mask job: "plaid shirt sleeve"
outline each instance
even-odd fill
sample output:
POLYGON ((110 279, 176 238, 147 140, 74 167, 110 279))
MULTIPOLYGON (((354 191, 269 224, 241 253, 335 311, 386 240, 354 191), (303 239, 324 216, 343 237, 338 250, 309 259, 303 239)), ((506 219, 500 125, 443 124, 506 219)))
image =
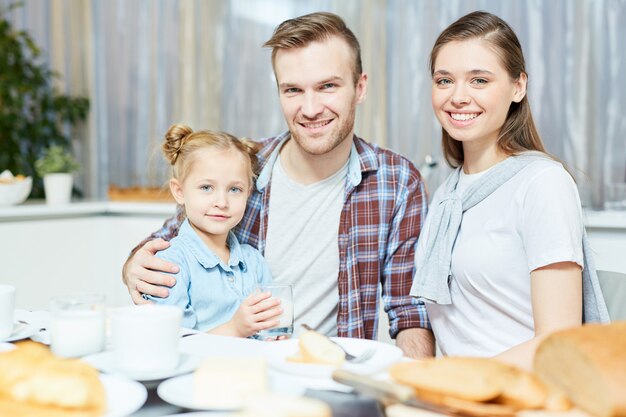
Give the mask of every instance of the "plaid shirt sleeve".
POLYGON ((155 239, 160 238, 168 241, 177 236, 180 227, 186 217, 184 206, 180 205, 177 205, 175 214, 164 222, 161 228, 140 242, 137 246, 132 249, 130 256, 131 256, 144 245, 148 242, 155 239))
POLYGON ((414 256, 417 240, 427 212, 427 199, 425 186, 414 165, 408 164, 408 172, 404 172, 404 180, 399 181, 401 186, 405 188, 401 193, 391 225, 382 280, 383 284, 383 297, 384 307, 390 318, 390 335, 395 338, 398 332, 405 329, 418 327, 430 329, 430 324, 424 304, 409 295, 415 271, 414 256))

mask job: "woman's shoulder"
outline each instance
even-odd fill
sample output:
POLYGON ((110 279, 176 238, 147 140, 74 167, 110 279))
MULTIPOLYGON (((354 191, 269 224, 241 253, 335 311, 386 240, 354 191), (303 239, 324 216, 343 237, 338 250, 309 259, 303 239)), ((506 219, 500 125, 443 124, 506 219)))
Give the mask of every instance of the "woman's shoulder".
POLYGON ((572 176, 561 162, 548 158, 541 158, 532 162, 518 174, 522 180, 529 184, 546 183, 553 183, 557 184, 575 186, 575 182, 572 176))
POLYGON ((520 176, 518 186, 516 192, 523 197, 523 206, 527 208, 532 207, 544 207, 535 211, 540 215, 541 210, 548 210, 548 206, 556 210, 567 211, 574 216, 582 216, 580 199, 577 185, 574 179, 571 175, 560 162, 553 160, 546 159, 533 162, 517 175, 520 176))
POLYGON ((545 172, 555 174, 559 173, 563 173, 567 174, 567 171, 561 162, 546 156, 544 157, 539 157, 534 159, 525 167, 520 171, 526 175, 545 172))

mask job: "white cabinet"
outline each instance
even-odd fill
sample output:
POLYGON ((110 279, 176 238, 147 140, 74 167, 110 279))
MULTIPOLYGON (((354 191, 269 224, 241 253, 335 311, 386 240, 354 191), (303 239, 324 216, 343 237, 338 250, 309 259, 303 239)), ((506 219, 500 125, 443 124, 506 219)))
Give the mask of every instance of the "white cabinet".
POLYGON ((626 211, 611 211, 599 212, 587 211, 585 215, 586 228, 597 269, 626 273, 626 211))
POLYGON ((108 306, 117 306, 132 303, 121 278, 121 269, 131 249, 144 238, 160 227, 165 219, 174 212, 174 205, 162 205, 161 210, 141 210, 141 205, 132 206, 112 203, 100 203, 100 208, 91 205, 92 210, 76 211, 72 213, 44 212, 39 215, 30 213, 25 219, 15 215, 11 218, 4 217, 0 223, 0 254, 2 260, 0 270, 0 282, 17 285, 16 307, 26 309, 47 309, 49 298, 54 295, 68 294, 80 292, 98 292, 106 296, 108 306))

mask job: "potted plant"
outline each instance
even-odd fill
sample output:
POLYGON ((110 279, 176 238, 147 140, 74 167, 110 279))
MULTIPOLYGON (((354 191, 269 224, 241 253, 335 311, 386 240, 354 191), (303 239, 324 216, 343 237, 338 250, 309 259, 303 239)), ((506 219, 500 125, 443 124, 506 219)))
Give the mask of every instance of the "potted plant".
POLYGON ((53 145, 43 151, 43 155, 35 161, 35 168, 36 172, 43 180, 46 203, 50 205, 57 205, 69 203, 71 199, 73 180, 73 173, 78 171, 81 167, 72 154, 67 151, 61 146, 57 145, 53 145))
POLYGON ((42 180, 34 168, 34 161, 42 156, 43 150, 53 145, 58 145, 63 150, 70 150, 72 137, 80 136, 80 132, 76 129, 86 118, 89 107, 89 100, 85 97, 61 94, 55 89, 54 82, 60 76, 50 69, 39 48, 27 32, 16 29, 8 18, 9 12, 20 4, 16 4, 0 8, 0 171, 7 169, 15 173, 33 177, 32 198, 43 198, 42 180))

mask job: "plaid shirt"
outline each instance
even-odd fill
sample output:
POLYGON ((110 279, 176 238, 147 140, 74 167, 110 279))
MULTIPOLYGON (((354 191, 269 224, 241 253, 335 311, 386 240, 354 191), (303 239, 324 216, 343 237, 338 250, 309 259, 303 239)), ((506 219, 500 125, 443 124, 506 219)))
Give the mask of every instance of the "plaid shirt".
MULTIPOLYGON (((338 234, 339 257, 340 261, 338 281, 339 297, 337 328, 339 336, 373 339, 377 337, 379 284, 382 283, 384 309, 389 314, 391 335, 395 338, 398 332, 404 329, 417 327, 430 328, 425 306, 409 295, 414 273, 414 252, 417 239, 426 215, 427 202, 424 184, 416 167, 402 156, 369 143, 355 136, 350 158, 345 190, 345 200, 341 215, 338 234)), ((263 140, 262 147, 258 153, 260 174, 256 183, 256 189, 249 198, 246 213, 234 231, 241 243, 246 243, 258 248, 261 253, 265 250, 272 169, 282 144, 291 137, 288 132, 277 137, 263 140)), ((171 239, 176 235, 185 216, 183 207, 179 207, 175 216, 165 222, 162 228, 143 242, 156 238, 171 239)))

